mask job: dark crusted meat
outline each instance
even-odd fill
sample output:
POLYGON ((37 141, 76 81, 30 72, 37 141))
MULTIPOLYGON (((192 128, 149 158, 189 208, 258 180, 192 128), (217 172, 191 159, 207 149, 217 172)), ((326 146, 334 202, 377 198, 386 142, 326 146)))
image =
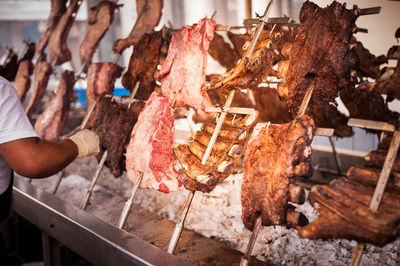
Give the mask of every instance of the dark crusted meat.
POLYGON ((11 82, 14 81, 16 75, 18 70, 18 57, 16 53, 11 49, 8 49, 8 52, 6 57, 3 63, 4 64, 0 66, 0 76, 4 77, 6 79, 11 82))
POLYGON ((174 151, 175 156, 182 167, 180 170, 178 178, 187 189, 192 190, 198 190, 204 192, 209 192, 214 189, 216 185, 220 183, 235 171, 240 158, 243 154, 245 150, 247 142, 257 120, 257 112, 253 115, 235 115, 228 114, 223 124, 210 155, 205 165, 201 163, 202 159, 215 128, 217 122, 207 122, 203 123, 201 130, 195 133, 189 143, 175 146, 174 151))
POLYGON ((153 91, 156 85, 155 75, 160 59, 160 50, 162 43, 162 36, 161 32, 156 32, 142 35, 142 37, 135 46, 129 63, 128 69, 123 76, 122 83, 125 88, 131 92, 133 91, 138 81, 139 85, 135 98, 142 100, 147 100, 153 91))
POLYGON ((247 229, 252 230, 258 216, 262 215, 262 224, 266 226, 273 225, 287 225, 287 219, 288 203, 290 199, 290 187, 295 177, 310 177, 312 173, 311 162, 311 143, 313 138, 314 124, 313 120, 309 116, 305 115, 285 124, 272 124, 268 127, 263 127, 257 135, 249 143, 245 156, 243 168, 243 180, 241 192, 242 210, 242 220, 247 229))
POLYGON ((55 97, 53 97, 49 104, 46 108, 37 119, 34 128, 38 134, 40 138, 49 141, 57 141, 64 132, 64 127, 69 115, 70 105, 73 101, 75 78, 73 71, 65 70, 61 75, 60 81, 58 85, 55 97))
POLYGON ((338 111, 337 107, 331 104, 327 103, 322 103, 324 104, 310 106, 307 112, 307 114, 311 116, 314 120, 316 126, 324 128, 334 128, 334 135, 341 138, 346 137, 351 137, 354 133, 351 127, 347 126, 348 119, 345 115, 338 111))
POLYGON ((108 155, 106 159, 105 164, 110 170, 114 177, 119 177, 125 170, 125 157, 126 147, 129 142, 131 132, 138 118, 140 112, 144 106, 144 102, 139 101, 129 105, 110 101, 111 98, 103 98, 100 104, 99 113, 93 129, 100 137, 100 147, 101 151, 97 156, 98 161, 102 156, 104 151, 108 151, 108 155))
POLYGON ((400 60, 398 60, 396 68, 391 68, 389 67, 382 69, 380 76, 378 77, 376 81, 377 83, 374 88, 374 91, 379 94, 386 94, 387 96, 387 101, 389 102, 395 99, 400 99, 400 60))
POLYGON ((36 50, 40 57, 43 54, 46 47, 48 43, 49 39, 57 25, 62 15, 65 13, 67 0, 51 0, 51 7, 50 14, 47 20, 46 26, 46 30, 42 33, 40 37, 37 45, 36 50))
POLYGON ((53 65, 60 65, 63 63, 71 60, 71 52, 67 46, 67 39, 71 28, 75 20, 77 13, 82 2, 82 0, 71 0, 69 5, 67 9, 63 14, 59 20, 48 41, 50 63, 53 65))
POLYGON ((285 99, 290 108, 292 113, 295 114, 302 101, 307 90, 313 81, 315 82, 314 90, 311 98, 310 105, 317 104, 324 102, 332 102, 338 95, 338 91, 343 88, 347 87, 350 80, 350 44, 356 19, 359 13, 356 7, 351 10, 346 9, 345 6, 335 1, 327 7, 322 9, 312 2, 306 1, 303 6, 300 12, 300 20, 301 24, 296 29, 296 35, 290 49, 288 70, 285 77, 287 82, 279 84, 278 89, 279 95, 285 99))
POLYGON ((239 56, 240 57, 242 57, 244 53, 244 51, 243 47, 246 42, 250 42, 252 37, 250 34, 236 34, 229 31, 227 33, 228 37, 232 43, 234 48, 234 49, 239 56))
POLYGON ((216 61, 220 63, 220 65, 228 69, 230 69, 234 67, 236 63, 236 62, 240 57, 240 56, 235 49, 231 48, 229 44, 225 42, 223 36, 222 36, 218 34, 214 33, 214 37, 210 44, 208 51, 208 52, 216 61))
POLYGON ((101 40, 107 31, 109 27, 112 23, 114 18, 114 12, 117 5, 115 1, 104 0, 95 6, 90 9, 88 24, 90 25, 84 39, 80 45, 80 56, 81 62, 84 66, 83 70, 86 74, 87 69, 92 62, 93 56, 101 40))
POLYGON ((29 118, 33 117, 32 116, 36 111, 44 94, 46 90, 49 78, 52 72, 52 68, 50 64, 45 61, 40 62, 36 63, 34 73, 34 80, 32 93, 29 100, 28 104, 26 107, 25 111, 28 117, 29 118))
POLYGON ((142 33, 139 31, 153 31, 158 24, 161 18, 164 0, 136 0, 137 19, 131 33, 127 38, 123 39, 118 39, 113 45, 113 51, 120 54, 128 47, 135 44, 141 37, 142 33))

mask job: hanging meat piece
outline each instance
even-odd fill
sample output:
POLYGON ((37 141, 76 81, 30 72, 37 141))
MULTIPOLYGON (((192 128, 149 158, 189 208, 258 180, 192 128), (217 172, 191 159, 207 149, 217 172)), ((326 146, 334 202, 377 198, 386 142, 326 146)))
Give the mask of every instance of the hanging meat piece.
POLYGON ((310 106, 307 112, 307 114, 311 116, 314 120, 316 127, 329 128, 334 128, 334 135, 341 138, 353 136, 354 132, 351 127, 347 126, 348 119, 345 115, 338 111, 337 107, 331 104, 327 103, 322 103, 324 104, 310 106))
POLYGON ((312 187, 309 197, 309 201, 320 214, 314 222, 297 230, 301 237, 312 239, 335 239, 342 238, 364 242, 371 243, 375 245, 382 246, 392 241, 398 236, 400 219, 399 196, 392 193, 386 192, 381 203, 382 207, 377 211, 373 211, 368 207, 373 195, 373 188, 366 187, 358 183, 347 182, 346 180, 334 180, 328 185, 317 185, 312 187))
POLYGON ((201 130, 196 132, 189 143, 175 146, 174 153, 176 158, 182 166, 180 170, 178 178, 188 190, 198 190, 204 192, 209 192, 214 189, 216 185, 220 183, 235 171, 238 163, 245 150, 246 145, 250 135, 257 121, 257 111, 252 115, 236 115, 228 114, 224 122, 208 159, 204 166, 201 162, 216 126, 216 122, 207 122, 203 123, 201 130))
MULTIPOLYGON (((365 166, 360 166, 356 165, 351 167, 347 172, 346 177, 353 182, 360 183, 366 186, 370 186, 375 187, 378 181, 382 169, 373 168, 365 166)), ((388 182, 386 189, 393 192, 400 192, 400 173, 393 171, 388 182)))
POLYGON ((212 58, 213 57, 219 64, 227 69, 231 69, 235 66, 236 62, 240 57, 236 50, 231 48, 229 44, 225 42, 223 36, 220 35, 216 33, 214 33, 214 37, 210 43, 210 45, 208 51, 208 52, 212 58))
POLYGON ((144 106, 144 102, 139 101, 128 105, 112 101, 111 98, 103 98, 100 103, 99 113, 93 129, 99 136, 100 140, 100 153, 96 156, 99 162, 102 157, 104 150, 108 152, 105 162, 105 164, 110 170, 114 177, 119 177, 126 170, 125 165, 125 156, 126 148, 129 142, 131 132, 138 118, 140 112, 144 106))
POLYGON ((89 66, 87 77, 87 89, 86 94, 89 110, 96 102, 96 106, 92 114, 88 112, 82 121, 88 120, 85 128, 89 129, 93 128, 95 122, 99 111, 99 107, 97 104, 101 102, 102 98, 107 94, 113 93, 115 80, 120 77, 122 72, 122 68, 115 64, 108 62, 102 62, 98 63, 94 63, 89 66))
POLYGON ((240 57, 242 57, 244 53, 244 51, 243 47, 246 42, 250 42, 252 37, 250 34, 236 34, 229 31, 227 33, 228 37, 232 43, 234 48, 234 49, 239 56, 240 57))
MULTIPOLYGON (((203 87, 203 90, 222 89, 223 94, 228 95, 229 91, 233 89, 256 89, 260 83, 262 83, 271 72, 275 54, 273 49, 274 37, 277 33, 273 33, 270 35, 270 30, 263 30, 258 40, 252 53, 248 59, 245 53, 235 66, 236 67, 221 75, 219 79, 214 80, 203 87)), ((246 52, 249 46, 249 44, 245 48, 246 52)))
MULTIPOLYGON (((387 150, 376 150, 368 153, 364 158, 366 161, 366 166, 371 167, 378 168, 382 168, 386 158, 387 150)), ((393 165, 392 170, 396 172, 400 172, 400 158, 398 155, 395 160, 393 165)))
POLYGON ((280 99, 276 89, 269 87, 260 87, 253 90, 253 94, 256 102, 256 109, 259 113, 259 120, 266 122, 270 121, 272 123, 285 123, 291 121, 291 116, 288 108, 286 104, 282 101, 280 99))
POLYGON ((46 108, 37 119, 34 128, 38 134, 40 138, 49 141, 58 141, 60 137, 64 132, 64 127, 69 115, 70 105, 74 100, 74 93, 75 75, 73 71, 65 70, 61 75, 59 84, 57 88, 55 97, 53 97, 49 104, 46 108))
POLYGON ((167 97, 160 95, 154 90, 140 114, 137 122, 132 130, 130 142, 127 148, 126 161, 127 174, 132 183, 135 183, 140 173, 144 175, 139 187, 143 189, 150 188, 166 193, 173 192, 179 190, 180 184, 177 178, 177 173, 174 167, 174 160, 172 152, 172 148, 174 141, 174 112, 171 104, 167 97))
POLYGON ((353 63, 352 69, 356 70, 361 78, 366 77, 370 77, 376 79, 380 72, 380 65, 385 64, 383 63, 388 63, 386 56, 382 55, 378 57, 370 53, 370 51, 364 47, 362 43, 354 39, 353 46, 351 52, 353 63))
POLYGON ((33 63, 29 60, 24 60, 20 62, 17 74, 14 81, 14 86, 17 92, 20 99, 21 103, 24 101, 26 94, 30 87, 31 83, 30 75, 31 76, 32 75, 34 68, 33 63))
POLYGON ((377 81, 377 83, 374 88, 375 92, 381 95, 383 94, 387 95, 387 102, 391 102, 395 99, 400 99, 400 60, 398 60, 396 68, 386 68, 382 69, 381 74, 376 81, 377 81))
POLYGON ((119 39, 113 43, 113 50, 115 53, 122 54, 123 51, 130 46, 135 44, 140 39, 142 34, 147 31, 153 31, 155 27, 159 24, 162 14, 164 0, 136 0, 137 19, 133 28, 130 34, 127 38, 123 39, 119 39))
POLYGON ((207 52, 210 42, 213 38, 216 22, 210 19, 204 18, 197 24, 193 26, 185 26, 173 35, 170 44, 167 57, 160 70, 159 77, 161 80, 161 90, 163 95, 168 97, 177 106, 189 106, 197 110, 204 111, 206 107, 211 106, 211 102, 207 94, 201 91, 201 87, 205 81, 205 70, 207 63, 207 52))
POLYGON ((82 2, 82 0, 71 0, 69 5, 67 9, 63 14, 59 20, 48 41, 50 62, 53 65, 60 65, 63 63, 71 60, 71 52, 67 46, 67 39, 71 28, 75 20, 77 13, 82 2))
MULTIPOLYGON (((41 62, 36 63, 34 73, 34 80, 32 92, 28 103, 26 107, 25 111, 29 119, 30 118, 33 117, 32 116, 36 111, 45 92, 47 87, 48 81, 52 72, 52 68, 50 64, 49 63, 45 61, 41 61, 41 62)), ((41 58, 45 60, 45 57, 41 58)))
POLYGON ((42 33, 40 37, 37 45, 36 50, 40 57, 43 54, 46 47, 48 43, 49 39, 60 20, 61 16, 65 13, 67 0, 51 0, 51 7, 50 14, 47 20, 46 26, 46 30, 42 33))
POLYGON ((89 14, 89 18, 88 22, 89 26, 86 34, 84 39, 80 45, 80 59, 83 66, 84 64, 83 72, 86 73, 87 69, 92 62, 93 56, 101 40, 106 33, 113 21, 114 17, 114 12, 117 5, 115 1, 104 0, 99 3, 91 8, 89 14))
POLYGON ((160 60, 160 51, 162 43, 162 33, 161 31, 142 35, 142 37, 135 46, 129 63, 128 69, 123 76, 122 83, 125 88, 131 92, 135 89, 137 82, 139 82, 139 86, 135 96, 136 99, 147 100, 156 86, 155 73, 160 60))
POLYGON ((350 49, 350 44, 356 19, 359 14, 359 10, 356 6, 351 10, 346 9, 344 4, 341 4, 335 1, 326 8, 320 8, 312 2, 307 1, 303 4, 300 14, 300 24, 296 29, 295 39, 291 45, 289 57, 289 67, 286 74, 286 83, 279 84, 278 88, 278 92, 281 97, 285 99, 293 114, 295 114, 312 82, 315 84, 311 100, 309 105, 318 104, 324 102, 332 102, 338 95, 338 91, 348 86, 350 81, 350 68, 351 64, 350 49))
POLYGON ((18 57, 16 53, 11 49, 8 49, 8 52, 6 57, 3 63, 4 64, 0 66, 0 76, 4 77, 6 79, 11 82, 14 81, 16 75, 18 70, 18 57))
POLYGON ((365 119, 370 120, 381 121, 390 123, 397 124, 398 117, 398 113, 392 112, 388 107, 387 103, 385 103, 383 98, 378 94, 374 92, 370 92, 362 90, 349 88, 340 92, 340 98, 349 112, 349 116, 353 118, 365 119))
POLYGON ((387 57, 389 59, 400 59, 400 46, 396 45, 394 46, 393 46, 388 50, 387 57))
POLYGON ((34 42, 24 41, 25 45, 26 45, 24 53, 19 60, 19 62, 21 62, 27 60, 31 61, 33 58, 35 54, 35 52, 36 46, 34 42))
POLYGON ((311 162, 311 143, 313 138, 314 124, 313 120, 309 116, 305 115, 285 124, 272 124, 268 127, 263 127, 255 137, 250 141, 246 151, 243 167, 243 181, 241 190, 242 212, 242 220, 246 228, 252 230, 259 215, 262 215, 262 224, 266 226, 273 225, 287 225, 287 213, 289 200, 297 197, 291 197, 290 186, 296 177, 310 177, 312 173, 311 162))

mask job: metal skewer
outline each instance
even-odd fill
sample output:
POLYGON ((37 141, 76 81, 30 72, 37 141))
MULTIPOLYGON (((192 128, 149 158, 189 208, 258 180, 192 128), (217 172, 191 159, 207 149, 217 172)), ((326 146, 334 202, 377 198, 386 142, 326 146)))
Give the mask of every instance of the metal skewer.
POLYGON ((331 145, 334 159, 337 169, 339 177, 340 176, 342 175, 341 170, 341 166, 340 159, 335 147, 333 140, 331 136, 328 137, 331 145))
POLYGON ((122 230, 125 224, 132 205, 133 204, 133 200, 143 177, 143 173, 139 171, 139 175, 132 189, 131 195, 129 199, 125 204, 118 223, 118 228, 122 230))

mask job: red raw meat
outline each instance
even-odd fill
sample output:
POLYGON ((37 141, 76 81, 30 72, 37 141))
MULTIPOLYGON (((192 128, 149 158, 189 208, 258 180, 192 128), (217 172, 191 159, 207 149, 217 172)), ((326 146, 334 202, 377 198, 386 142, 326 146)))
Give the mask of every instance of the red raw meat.
POLYGON ((141 189, 150 188, 166 193, 177 191, 181 185, 177 179, 177 173, 174 167, 174 160, 172 152, 172 148, 174 143, 174 111, 171 103, 168 98, 161 95, 154 91, 151 95, 142 111, 139 115, 138 120, 132 131, 130 143, 127 148, 126 157, 126 167, 129 178, 134 184, 139 175, 139 171, 143 173, 143 178, 140 185, 141 189))
POLYGON ((216 22, 210 19, 204 18, 197 24, 193 26, 186 26, 173 35, 171 41, 167 57, 160 71, 159 78, 161 78, 161 86, 162 94, 166 96, 173 102, 175 102, 175 106, 190 106, 197 110, 205 110, 205 108, 212 105, 211 101, 208 95, 205 91, 201 91, 201 87, 205 80, 205 70, 207 62, 207 52, 210 43, 213 38, 216 22))

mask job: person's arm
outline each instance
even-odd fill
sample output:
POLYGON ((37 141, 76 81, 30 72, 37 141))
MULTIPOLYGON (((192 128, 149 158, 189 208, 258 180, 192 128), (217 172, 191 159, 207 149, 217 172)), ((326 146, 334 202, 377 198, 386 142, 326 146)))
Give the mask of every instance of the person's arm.
POLYGON ((31 178, 43 178, 54 174, 64 168, 77 157, 79 151, 77 145, 72 140, 68 139, 55 143, 44 141, 34 137, 30 137, 16 140, 0 144, 0 153, 14 171, 23 176, 31 178))

